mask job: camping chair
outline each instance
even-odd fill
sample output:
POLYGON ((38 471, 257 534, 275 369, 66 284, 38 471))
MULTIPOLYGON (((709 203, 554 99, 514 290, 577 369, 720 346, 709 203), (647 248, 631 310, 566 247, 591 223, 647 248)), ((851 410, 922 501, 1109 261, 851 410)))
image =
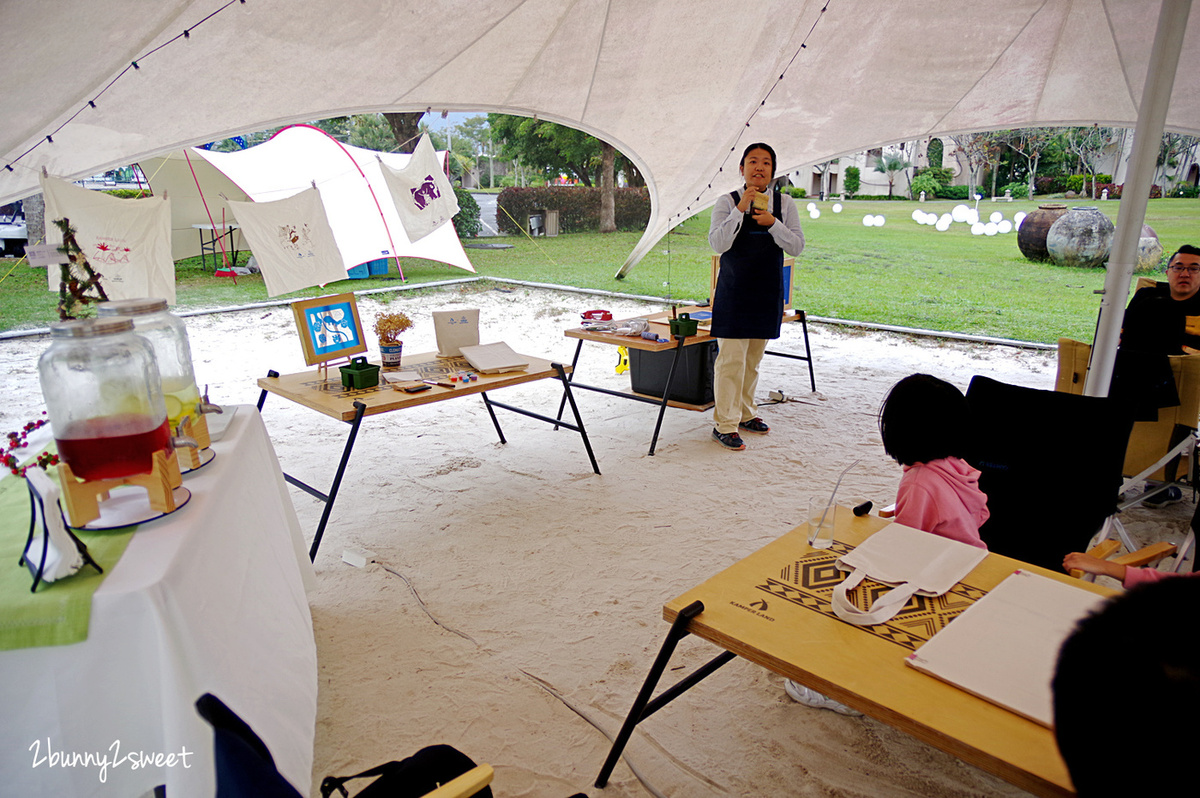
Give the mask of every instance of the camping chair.
MULTIPOLYGON (((1130 567, 1141 567, 1155 564, 1169 557, 1174 557, 1174 562, 1169 571, 1176 573, 1186 573, 1183 566, 1194 552, 1195 544, 1194 529, 1190 529, 1184 539, 1178 546, 1167 542, 1159 542, 1130 553, 1111 558, 1112 562, 1130 567)), ((1107 559, 1120 548, 1121 544, 1119 540, 1107 539, 1101 541, 1088 550, 1087 554, 1100 559, 1107 559)), ((1085 573, 1079 570, 1070 570, 1069 575, 1089 581, 1094 581, 1096 575, 1085 573)))
MULTIPOLYGON (((1181 473, 1185 476, 1192 472, 1191 482, 1194 490, 1197 482, 1194 472, 1197 467, 1196 446, 1197 423, 1200 416, 1200 355, 1168 356, 1180 401, 1178 406, 1159 409, 1157 421, 1137 421, 1133 425, 1122 472, 1126 479, 1120 492, 1127 494, 1136 485, 1147 479, 1161 482, 1155 488, 1123 501, 1119 509, 1124 510, 1174 486, 1182 488, 1181 473), (1188 465, 1179 471, 1180 457, 1186 457, 1188 465)), ((1064 338, 1058 341, 1058 370, 1055 390, 1082 395, 1092 349, 1087 344, 1064 338)), ((1128 539, 1122 539, 1128 549, 1133 549, 1128 539)))
POLYGON ((981 471, 979 486, 988 497, 989 519, 980 529, 981 538, 993 552, 1058 571, 1066 553, 1085 550, 1094 536, 1106 536, 1115 522, 1122 467, 1132 422, 1124 406, 1114 400, 1010 385, 980 376, 973 377, 966 395, 975 420, 967 460, 981 471))
MULTIPOLYGON (((302 798, 300 792, 280 774, 268 749, 259 736, 234 712, 213 694, 205 693, 196 703, 197 712, 213 727, 217 798, 302 798)), ((436 771, 448 781, 427 791, 418 786, 411 792, 402 790, 391 795, 420 795, 424 798, 464 798, 478 794, 491 796, 488 786, 494 773, 489 765, 476 765, 464 755, 448 746, 430 746, 402 763, 388 763, 397 766, 416 760, 424 776, 436 771)), ((322 794, 328 795, 354 776, 347 779, 325 779, 321 786, 322 794), (325 793, 326 786, 331 781, 335 783, 325 793)), ((376 775, 373 770, 360 775, 376 775)), ((388 765, 374 770, 382 772, 388 765)))

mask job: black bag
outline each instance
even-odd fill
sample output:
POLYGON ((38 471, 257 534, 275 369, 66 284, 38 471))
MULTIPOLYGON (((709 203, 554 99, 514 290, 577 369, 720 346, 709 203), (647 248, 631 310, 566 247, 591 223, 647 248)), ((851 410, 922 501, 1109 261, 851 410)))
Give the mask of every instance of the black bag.
MULTIPOLYGON (((422 749, 412 756, 400 761, 392 761, 351 776, 339 777, 326 777, 321 784, 320 791, 323 798, 329 798, 336 789, 343 796, 349 795, 343 784, 354 779, 377 777, 354 798, 418 798, 474 768, 477 764, 463 753, 448 745, 434 745, 422 749)), ((492 798, 491 787, 485 787, 476 794, 482 798, 492 798)))

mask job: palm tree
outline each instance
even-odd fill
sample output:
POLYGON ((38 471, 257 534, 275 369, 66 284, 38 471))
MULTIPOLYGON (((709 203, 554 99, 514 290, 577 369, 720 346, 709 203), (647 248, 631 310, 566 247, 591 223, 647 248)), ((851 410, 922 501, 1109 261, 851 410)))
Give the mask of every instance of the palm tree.
POLYGON ((887 175, 889 186, 889 199, 893 194, 894 181, 897 175, 913 165, 901 156, 893 153, 889 153, 875 159, 874 170, 887 175))

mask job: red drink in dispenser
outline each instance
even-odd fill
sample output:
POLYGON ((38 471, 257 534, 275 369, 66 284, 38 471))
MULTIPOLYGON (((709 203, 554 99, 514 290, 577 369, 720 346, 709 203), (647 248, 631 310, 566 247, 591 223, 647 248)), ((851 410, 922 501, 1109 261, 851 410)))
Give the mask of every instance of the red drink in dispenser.
POLYGON ((162 383, 151 345, 135 334, 132 319, 119 317, 61 322, 51 325, 52 343, 38 361, 39 379, 61 458, 78 478, 85 480, 119 479, 153 472, 156 451, 171 449, 171 434, 162 392, 162 383))
POLYGON ((153 471, 153 453, 170 447, 170 428, 165 418, 157 427, 149 416, 139 414, 127 413, 72 422, 60 433, 55 433, 60 455, 68 464, 75 475, 85 480, 115 479, 153 471))

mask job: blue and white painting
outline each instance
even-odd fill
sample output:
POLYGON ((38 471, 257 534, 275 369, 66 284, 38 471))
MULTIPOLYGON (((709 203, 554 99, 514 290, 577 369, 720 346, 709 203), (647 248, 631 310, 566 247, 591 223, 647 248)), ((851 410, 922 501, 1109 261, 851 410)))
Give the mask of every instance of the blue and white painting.
POLYGON ((304 312, 313 347, 314 353, 319 356, 355 347, 360 345, 360 333, 355 324, 354 315, 349 302, 342 302, 334 304, 311 308, 304 312))

